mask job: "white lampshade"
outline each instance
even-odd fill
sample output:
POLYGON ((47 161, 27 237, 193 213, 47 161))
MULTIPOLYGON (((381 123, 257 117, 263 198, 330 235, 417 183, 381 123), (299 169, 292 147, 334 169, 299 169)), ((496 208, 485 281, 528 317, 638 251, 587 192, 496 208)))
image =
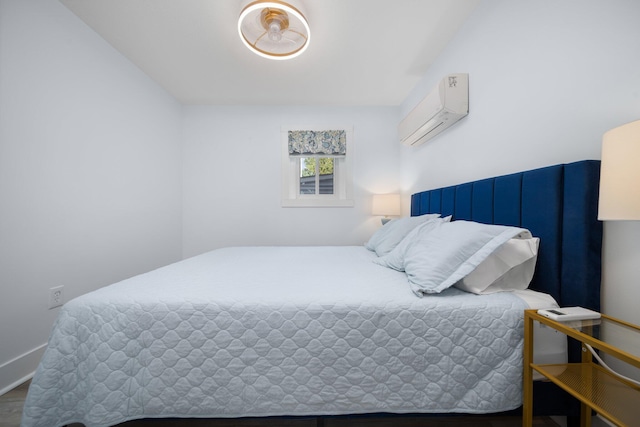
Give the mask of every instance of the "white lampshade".
POLYGON ((376 216, 378 215, 385 216, 399 216, 401 212, 400 198, 400 194, 379 194, 373 195, 372 208, 372 214, 376 216))
POLYGON ((640 220, 640 120, 629 123, 606 132, 603 137, 598 220, 640 220))

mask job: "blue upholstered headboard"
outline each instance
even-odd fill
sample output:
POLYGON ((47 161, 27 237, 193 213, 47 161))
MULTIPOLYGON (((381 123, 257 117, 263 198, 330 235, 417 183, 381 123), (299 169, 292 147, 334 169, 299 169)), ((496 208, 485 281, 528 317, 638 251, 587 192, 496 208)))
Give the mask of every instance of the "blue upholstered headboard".
POLYGON ((486 223, 516 226, 529 229, 533 235, 541 238, 536 271, 530 288, 551 294, 561 306, 582 306, 600 311, 602 224, 597 218, 600 161, 587 160, 568 164, 557 165, 413 194, 411 201, 411 216, 429 213, 440 213, 444 216, 452 215, 454 220, 470 220, 486 223))

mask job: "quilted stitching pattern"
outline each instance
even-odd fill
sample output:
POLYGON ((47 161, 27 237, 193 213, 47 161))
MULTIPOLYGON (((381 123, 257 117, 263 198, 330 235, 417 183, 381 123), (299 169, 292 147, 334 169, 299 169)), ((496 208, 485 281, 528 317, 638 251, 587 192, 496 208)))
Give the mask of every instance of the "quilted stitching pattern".
POLYGON ((409 306, 357 304, 288 304, 193 301, 154 298, 149 302, 131 301, 127 304, 114 304, 109 299, 85 304, 82 297, 62 309, 45 355, 30 389, 22 426, 51 426, 83 421, 88 426, 106 426, 141 417, 221 417, 389 412, 455 412, 478 413, 513 409, 521 404, 522 311, 525 303, 513 295, 471 296, 452 289, 447 298, 435 297, 441 303, 427 306, 414 297, 409 306))

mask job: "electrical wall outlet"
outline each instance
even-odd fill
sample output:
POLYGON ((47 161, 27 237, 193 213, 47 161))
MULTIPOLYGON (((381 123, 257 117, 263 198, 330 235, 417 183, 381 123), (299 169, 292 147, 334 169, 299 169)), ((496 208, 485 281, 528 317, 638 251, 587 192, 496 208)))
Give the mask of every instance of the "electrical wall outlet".
POLYGON ((63 292, 64 286, 59 286, 50 288, 49 293, 49 309, 51 309, 63 305, 64 301, 64 294, 63 292))

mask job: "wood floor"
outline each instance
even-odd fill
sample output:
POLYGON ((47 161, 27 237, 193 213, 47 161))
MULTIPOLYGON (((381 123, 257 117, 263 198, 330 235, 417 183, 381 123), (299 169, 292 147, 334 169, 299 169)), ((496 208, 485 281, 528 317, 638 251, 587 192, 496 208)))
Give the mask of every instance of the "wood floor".
MULTIPOLYGON (((460 416, 439 418, 414 416, 349 416, 325 417, 319 420, 313 417, 273 418, 254 419, 250 418, 238 419, 186 419, 164 420, 141 420, 122 423, 117 427, 520 427, 522 422, 520 417, 472 416, 460 416)), ((19 427, 21 414, 29 383, 24 384, 0 397, 0 427, 19 427)), ((551 419, 544 417, 534 419, 534 427, 559 427, 551 419)), ((81 424, 73 424, 69 427, 81 427, 81 424)))

